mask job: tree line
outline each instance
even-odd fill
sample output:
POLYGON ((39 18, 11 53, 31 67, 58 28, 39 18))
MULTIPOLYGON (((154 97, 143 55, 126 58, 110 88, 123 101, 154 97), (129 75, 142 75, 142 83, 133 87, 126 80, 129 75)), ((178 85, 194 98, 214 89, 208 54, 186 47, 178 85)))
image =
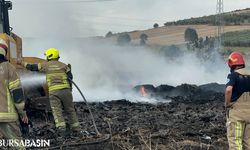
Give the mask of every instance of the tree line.
MULTIPOLYGON (((208 25, 206 24, 213 25, 218 25, 217 18, 216 20, 216 15, 209 15, 211 16, 206 16, 195 18, 193 18, 181 20, 171 22, 167 22, 164 24, 165 26, 176 25, 208 25)), ((223 21, 225 25, 239 25, 246 24, 250 23, 250 13, 224 13, 223 16, 223 21)))

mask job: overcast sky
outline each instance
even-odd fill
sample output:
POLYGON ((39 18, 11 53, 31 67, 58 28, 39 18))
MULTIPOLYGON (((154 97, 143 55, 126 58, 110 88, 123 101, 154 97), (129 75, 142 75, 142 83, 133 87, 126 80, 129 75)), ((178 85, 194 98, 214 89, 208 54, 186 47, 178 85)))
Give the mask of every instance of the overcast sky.
MULTIPOLYGON (((12 0, 13 4, 13 9, 10 13, 10 21, 11 25, 14 29, 14 32, 25 38, 40 37, 76 37, 99 36, 105 35, 108 31, 117 32, 148 29, 152 27, 154 23, 158 23, 160 26, 167 22, 186 18, 195 17, 213 14, 216 12, 216 0, 109 0, 104 1, 92 0, 12 0)), ((228 11, 250 7, 250 0, 224 0, 224 10, 228 11)))

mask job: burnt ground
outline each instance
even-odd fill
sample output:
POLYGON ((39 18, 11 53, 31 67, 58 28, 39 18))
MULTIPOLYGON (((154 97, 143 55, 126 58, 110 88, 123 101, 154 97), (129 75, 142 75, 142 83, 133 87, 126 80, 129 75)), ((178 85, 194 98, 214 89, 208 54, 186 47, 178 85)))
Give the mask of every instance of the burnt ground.
MULTIPOLYGON (((161 102, 156 104, 140 103, 133 103, 126 100, 116 100, 90 104, 93 111, 97 126, 101 133, 106 134, 111 133, 112 137, 110 141, 102 144, 89 146, 78 146, 71 148, 77 150, 75 149, 122 150, 187 150, 191 149, 198 150, 224 150, 228 149, 226 139, 225 116, 225 112, 223 106, 223 95, 224 86, 214 83, 198 86, 185 84, 175 87, 167 85, 162 85, 154 88, 152 85, 144 85, 147 96, 161 98, 161 102), (164 103, 164 99, 173 100, 169 103, 164 103)), ((27 138, 34 138, 51 139, 51 148, 62 144, 55 135, 55 130, 51 115, 47 115, 43 112, 33 112, 33 116, 30 118, 33 123, 33 128, 27 138)), ((83 129, 93 133, 94 130, 87 107, 84 103, 74 103, 83 129)), ((141 86, 133 88, 134 92, 139 92, 141 86)), ((67 147, 63 149, 72 149, 67 147)))

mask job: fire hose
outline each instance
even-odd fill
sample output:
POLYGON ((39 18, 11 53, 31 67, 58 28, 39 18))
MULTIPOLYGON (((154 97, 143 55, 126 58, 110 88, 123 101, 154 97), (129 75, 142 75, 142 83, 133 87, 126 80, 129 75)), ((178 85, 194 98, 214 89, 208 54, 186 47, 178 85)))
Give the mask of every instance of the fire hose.
POLYGON ((62 145, 48 148, 49 150, 58 149, 62 149, 64 147, 71 147, 85 145, 92 145, 101 143, 106 141, 110 139, 112 137, 108 134, 107 134, 100 136, 101 135, 97 128, 95 120, 93 116, 93 114, 87 101, 85 97, 80 89, 77 85, 72 79, 68 78, 68 79, 77 89, 84 101, 89 111, 92 122, 96 132, 99 137, 93 141, 86 141, 78 143, 79 142, 74 143, 76 142, 69 143, 65 143, 62 145))
MULTIPOLYGON (((72 79, 68 78, 69 81, 76 87, 84 101, 87 107, 90 114, 91 119, 96 133, 97 135, 101 135, 97 128, 95 120, 93 116, 93 114, 87 101, 85 97, 80 89, 77 85, 72 79)), ((31 124, 30 120, 28 124, 23 123, 20 119, 19 117, 19 119, 21 124, 20 125, 22 133, 26 135, 27 134, 29 133, 29 126, 32 126, 32 122, 31 124)))
MULTIPOLYGON (((87 101, 85 97, 78 86, 77 85, 74 81, 69 78, 67 79, 76 87, 84 101, 87 107, 90 114, 91 119, 95 130, 97 135, 101 135, 97 128, 94 117, 93 118, 93 114, 87 101)), ((28 134, 29 130, 29 126, 32 126, 32 122, 31 124, 30 120, 28 124, 23 123, 20 119, 21 118, 19 118, 21 125, 21 130, 23 134, 28 134)))
POLYGON ((97 128, 95 120, 93 116, 93 114, 87 101, 85 97, 80 89, 77 85, 72 79, 68 78, 68 79, 77 89, 84 101, 87 107, 90 114, 91 119, 95 130, 97 135, 101 135, 97 128))
POLYGON ((70 141, 68 142, 64 141, 64 144, 57 146, 45 148, 50 150, 57 149, 61 149, 65 147, 72 147, 84 145, 93 145, 98 144, 104 142, 105 142, 111 138, 112 137, 108 134, 101 135, 97 128, 95 120, 93 116, 93 114, 87 101, 85 97, 80 89, 74 81, 71 80, 73 79, 68 78, 68 79, 77 89, 84 101, 87 107, 90 114, 91 119, 95 130, 98 137, 93 141, 92 140, 88 141, 89 140, 82 142, 77 141, 71 142, 70 141))

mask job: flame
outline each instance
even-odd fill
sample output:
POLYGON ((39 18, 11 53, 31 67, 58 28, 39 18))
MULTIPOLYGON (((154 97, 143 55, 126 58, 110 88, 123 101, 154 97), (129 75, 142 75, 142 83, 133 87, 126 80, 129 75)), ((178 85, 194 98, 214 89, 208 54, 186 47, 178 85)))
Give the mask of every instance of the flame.
POLYGON ((140 93, 142 97, 146 97, 147 95, 146 91, 145 90, 144 86, 141 86, 140 89, 140 93))

